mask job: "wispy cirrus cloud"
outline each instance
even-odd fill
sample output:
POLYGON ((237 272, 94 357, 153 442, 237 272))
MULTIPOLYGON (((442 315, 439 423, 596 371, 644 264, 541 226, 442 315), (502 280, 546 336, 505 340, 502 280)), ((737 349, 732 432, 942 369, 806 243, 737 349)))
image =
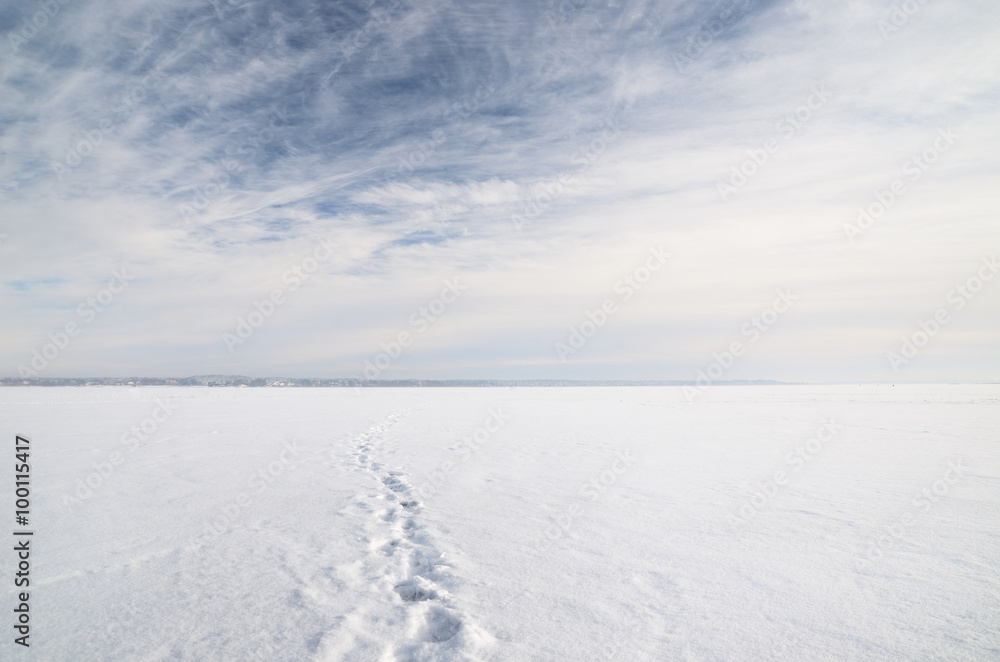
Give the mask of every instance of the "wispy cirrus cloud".
MULTIPOLYGON (((479 3, 347 2, 68 2, 28 39, 15 39, 36 8, 7 3, 1 8, 0 223, 3 282, 0 303, 9 314, 0 342, 5 374, 15 374, 23 355, 114 267, 130 264, 139 275, 127 294, 55 368, 63 375, 227 371, 346 375, 369 353, 372 334, 394 326, 447 275, 469 277, 469 295, 394 371, 400 376, 684 377, 776 286, 802 290, 803 306, 732 378, 882 379, 884 349, 927 307, 923 300, 996 246, 996 201, 984 194, 995 177, 997 63, 990 47, 1000 32, 998 10, 988 3, 930 2, 887 38, 878 30, 892 3, 760 2, 479 3), (668 245, 677 260, 567 366, 552 353, 552 345, 648 246, 668 245), (341 251, 233 358, 219 338, 251 300, 261 297, 321 237, 334 237, 341 251), (953 127, 958 142, 855 247, 846 242, 842 226, 942 127, 953 127), (720 200, 715 188, 820 84, 831 97, 730 200, 720 200), (28 300, 18 284, 44 282, 28 300), (531 211, 530 224, 511 223, 531 211)), ((916 378, 982 378, 995 373, 998 355, 970 362, 957 338, 997 326, 987 295, 911 374, 916 378)))

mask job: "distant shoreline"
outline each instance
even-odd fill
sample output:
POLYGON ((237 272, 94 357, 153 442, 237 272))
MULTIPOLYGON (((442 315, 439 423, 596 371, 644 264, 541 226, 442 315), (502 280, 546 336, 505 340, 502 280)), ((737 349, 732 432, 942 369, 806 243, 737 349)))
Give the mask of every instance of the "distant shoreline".
MULTIPOLYGON (((510 386, 533 387, 627 386, 680 386, 697 384, 694 380, 419 380, 415 379, 395 380, 368 380, 353 378, 259 378, 243 376, 216 375, 180 378, 115 377, 86 378, 0 378, 0 386, 194 386, 217 387, 311 387, 351 388, 360 387, 506 387, 510 386)), ((735 380, 713 384, 746 385, 794 385, 794 383, 765 380, 735 380)))
MULTIPOLYGON (((87 378, 0 378, 0 386, 13 387, 35 386, 44 387, 89 386, 188 386, 192 387, 313 388, 380 388, 503 387, 534 387, 687 386, 698 385, 695 380, 454 380, 367 380, 352 378, 262 378, 226 375, 207 375, 182 378, 129 377, 119 378, 109 377, 87 378)), ((890 382, 787 382, 771 380, 731 380, 713 382, 712 386, 827 386, 856 384, 861 385, 888 385, 890 382)), ((900 385, 931 384, 965 384, 990 385, 998 382, 901 382, 900 385)))

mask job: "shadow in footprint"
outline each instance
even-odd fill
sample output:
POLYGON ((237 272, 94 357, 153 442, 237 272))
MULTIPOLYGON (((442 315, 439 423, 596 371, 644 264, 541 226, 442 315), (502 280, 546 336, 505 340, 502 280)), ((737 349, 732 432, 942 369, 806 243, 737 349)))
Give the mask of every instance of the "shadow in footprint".
POLYGON ((440 643, 449 640, 457 634, 461 627, 461 621, 442 607, 432 607, 426 614, 422 640, 440 643))
POLYGON ((411 519, 407 519, 402 525, 402 529, 405 536, 410 539, 413 539, 414 535, 419 528, 415 521, 411 519))
POLYGON ((409 490, 409 485, 399 479, 392 476, 382 479, 383 484, 389 489, 395 492, 403 492, 409 490))
POLYGON ((394 587, 394 590, 404 602, 416 602, 434 599, 438 596, 434 590, 422 587, 414 580, 409 580, 394 587))

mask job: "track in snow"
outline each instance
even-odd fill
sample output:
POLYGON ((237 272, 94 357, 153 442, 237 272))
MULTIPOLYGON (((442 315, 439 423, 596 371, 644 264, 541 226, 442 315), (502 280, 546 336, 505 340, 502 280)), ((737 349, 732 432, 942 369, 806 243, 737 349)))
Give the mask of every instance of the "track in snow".
POLYGON ((455 603, 447 587, 454 587, 459 581, 445 555, 440 552, 420 519, 422 506, 405 472, 390 469, 378 460, 385 433, 409 412, 405 410, 391 415, 356 438, 350 453, 356 468, 370 475, 378 491, 358 494, 355 499, 355 510, 369 519, 364 528, 369 532, 368 557, 362 564, 370 581, 384 587, 385 598, 405 610, 405 626, 401 630, 399 639, 383 651, 383 659, 403 661, 439 658, 442 654, 449 659, 476 659, 471 650, 475 644, 490 640, 455 603), (455 640, 460 633, 471 635, 466 641, 455 640), (448 641, 448 650, 435 651, 448 641))

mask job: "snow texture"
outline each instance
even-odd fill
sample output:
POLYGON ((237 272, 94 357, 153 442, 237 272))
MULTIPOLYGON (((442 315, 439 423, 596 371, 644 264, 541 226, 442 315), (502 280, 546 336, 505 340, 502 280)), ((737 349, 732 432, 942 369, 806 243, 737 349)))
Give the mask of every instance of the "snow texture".
MULTIPOLYGON (((262 660, 273 661, 592 660, 708 662, 750 660, 1000 660, 1000 385, 718 386, 690 407, 677 387, 284 389, 143 387, 5 388, 0 391, 3 434, 29 436, 33 447, 32 647, 25 652, 4 641, 4 659, 59 661, 262 660)), ((13 609, 12 554, 2 554, 4 613, 13 609)), ((1 493, 13 494, 10 468, 0 475, 1 493)))

